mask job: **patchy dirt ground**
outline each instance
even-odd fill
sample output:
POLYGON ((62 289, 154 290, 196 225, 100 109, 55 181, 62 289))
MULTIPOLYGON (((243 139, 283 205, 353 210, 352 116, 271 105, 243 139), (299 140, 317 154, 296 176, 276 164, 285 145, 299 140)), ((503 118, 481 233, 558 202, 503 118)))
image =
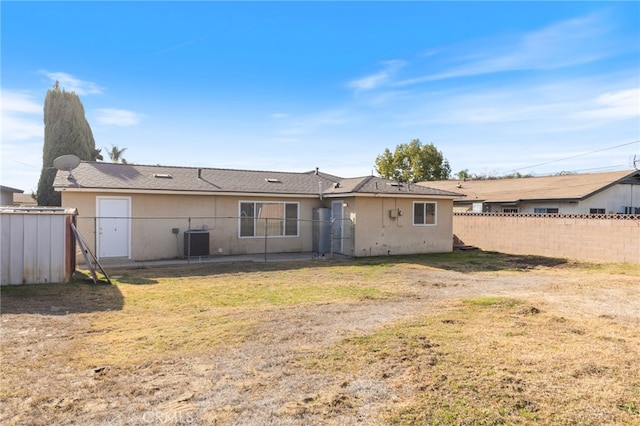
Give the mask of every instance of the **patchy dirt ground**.
POLYGON ((347 381, 333 374, 302 368, 305 359, 316 357, 342 339, 367 334, 389 324, 426 315, 444 315, 455 300, 479 296, 504 296, 525 300, 528 306, 576 318, 601 317, 625 326, 640 328, 640 278, 637 274, 581 271, 562 267, 533 267, 523 271, 468 273, 442 269, 406 267, 389 274, 387 285, 396 285, 402 295, 381 300, 363 300, 357 303, 326 303, 255 309, 254 314, 260 320, 251 338, 239 344, 194 354, 184 359, 164 359, 127 367, 102 366, 80 371, 57 361, 57 354, 73 350, 75 342, 88 333, 97 332, 91 328, 91 313, 66 313, 64 306, 51 306, 45 314, 41 305, 29 310, 28 300, 3 298, 1 321, 4 371, 20 377, 20 382, 2 380, 1 424, 86 424, 109 425, 182 424, 222 425, 285 425, 318 424, 334 425, 383 424, 381 415, 389 404, 406 398, 401 387, 391 386, 384 378, 357 377, 347 381), (28 370, 19 370, 27 364, 33 366, 28 370))

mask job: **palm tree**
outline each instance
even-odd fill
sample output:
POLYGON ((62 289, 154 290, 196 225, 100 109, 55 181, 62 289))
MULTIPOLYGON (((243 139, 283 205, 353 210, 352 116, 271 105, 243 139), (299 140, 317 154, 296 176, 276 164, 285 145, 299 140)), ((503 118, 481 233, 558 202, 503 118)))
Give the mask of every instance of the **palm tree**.
POLYGON ((123 153, 128 149, 126 148, 119 149, 116 145, 112 145, 111 149, 107 151, 105 147, 105 149, 107 152, 109 157, 113 163, 121 163, 125 164, 127 163, 126 159, 123 158, 123 153))

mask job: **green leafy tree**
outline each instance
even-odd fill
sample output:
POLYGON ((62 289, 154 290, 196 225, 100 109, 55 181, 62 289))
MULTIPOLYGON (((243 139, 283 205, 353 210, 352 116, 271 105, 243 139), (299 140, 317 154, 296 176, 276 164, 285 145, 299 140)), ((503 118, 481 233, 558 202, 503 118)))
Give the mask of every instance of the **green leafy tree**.
POLYGON ((109 157, 113 163, 120 163, 125 164, 128 162, 123 157, 124 151, 128 150, 125 148, 119 149, 116 145, 112 145, 110 150, 106 150, 109 157))
POLYGON ((470 178, 471 176, 468 169, 464 169, 456 173, 456 177, 457 176, 459 180, 464 180, 470 178))
POLYGON ((44 125, 43 167, 38 185, 37 194, 38 206, 60 206, 61 202, 60 193, 54 191, 53 184, 57 170, 53 166, 53 160, 62 155, 73 154, 86 161, 94 161, 102 158, 100 151, 95 149, 95 141, 90 127, 86 119, 83 105, 75 92, 68 92, 61 90, 57 81, 53 88, 47 91, 44 106, 44 125))
POLYGON ((382 177, 407 182, 443 180, 448 179, 451 173, 451 169, 448 160, 444 158, 443 154, 431 143, 423 146, 419 139, 414 139, 407 144, 403 144, 397 145, 393 153, 387 148, 382 154, 377 157, 375 161, 377 173, 382 177))

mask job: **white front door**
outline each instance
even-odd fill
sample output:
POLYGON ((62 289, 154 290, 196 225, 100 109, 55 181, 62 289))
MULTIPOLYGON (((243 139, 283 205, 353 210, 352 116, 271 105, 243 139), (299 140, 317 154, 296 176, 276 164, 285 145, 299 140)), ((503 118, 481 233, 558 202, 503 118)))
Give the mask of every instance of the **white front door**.
POLYGON ((332 201, 331 215, 332 229, 332 252, 342 254, 343 252, 343 229, 344 225, 343 214, 343 201, 332 201))
POLYGON ((123 257, 130 258, 130 198, 97 197, 97 258, 123 257))

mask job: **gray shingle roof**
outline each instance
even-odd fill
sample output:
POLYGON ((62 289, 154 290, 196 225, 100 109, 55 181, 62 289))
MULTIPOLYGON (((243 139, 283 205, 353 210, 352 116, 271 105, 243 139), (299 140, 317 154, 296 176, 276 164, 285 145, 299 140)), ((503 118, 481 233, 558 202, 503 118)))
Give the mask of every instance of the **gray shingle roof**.
POLYGON ((412 184, 406 183, 400 183, 390 180, 372 176, 350 178, 341 180, 338 187, 334 186, 323 192, 327 195, 334 194, 346 194, 350 193, 365 194, 405 195, 435 196, 458 197, 462 196, 462 194, 450 191, 412 184))
POLYGON ((54 188, 69 188, 125 190, 197 192, 271 193, 280 194, 318 194, 320 181, 325 189, 341 178, 324 173, 315 174, 315 171, 301 173, 186 167, 120 164, 97 162, 81 162, 79 166, 72 171, 73 180, 67 180, 67 171, 58 171, 54 183, 54 188))
POLYGON ((383 194, 390 195, 399 194, 427 196, 428 195, 454 197, 461 194, 444 190, 404 184, 400 185, 392 181, 372 176, 344 179, 340 177, 316 171, 302 172, 287 172, 207 168, 148 165, 120 164, 101 162, 82 162, 72 173, 73 179, 67 179, 68 171, 58 171, 54 183, 54 188, 134 191, 159 191, 229 193, 252 193, 301 195, 318 195, 321 190, 325 195, 364 194, 383 194))
POLYGON ((6 186, 0 185, 0 190, 5 192, 18 193, 24 193, 24 191, 23 190, 10 187, 6 186))

